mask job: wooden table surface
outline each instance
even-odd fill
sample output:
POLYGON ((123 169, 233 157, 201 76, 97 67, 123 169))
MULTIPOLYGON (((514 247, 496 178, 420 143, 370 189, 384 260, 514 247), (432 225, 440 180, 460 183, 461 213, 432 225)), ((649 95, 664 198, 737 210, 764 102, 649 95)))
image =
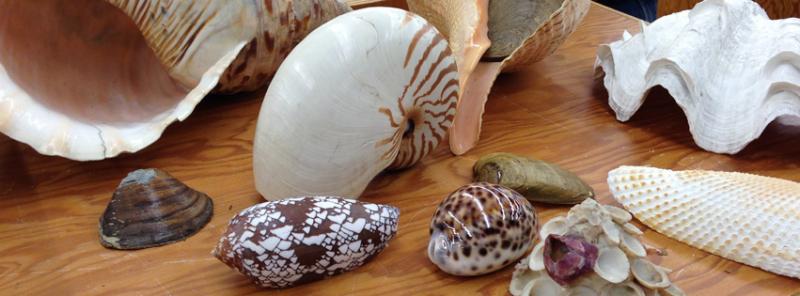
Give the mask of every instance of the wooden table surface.
MULTIPOLYGON (((251 160, 252 140, 263 91, 250 95, 207 98, 185 122, 172 124, 157 143, 138 153, 97 162, 77 162, 39 155, 27 146, 0 135, 0 295, 221 295, 270 294, 251 285, 246 279, 209 255, 232 215, 263 200, 254 189, 251 160), (139 251, 112 251, 98 244, 97 222, 119 181, 131 170, 149 167, 162 168, 193 187, 214 197, 215 217, 201 232, 183 242, 139 251)), ((678 169, 696 168, 748 172, 800 181, 800 129, 772 124, 759 139, 735 156, 713 154, 699 149, 692 141, 684 114, 662 89, 653 91, 644 107, 627 123, 617 122, 607 103, 607 95, 592 70, 597 45, 620 39, 623 29, 638 33, 638 21, 595 4, 582 25, 554 55, 518 74, 502 76, 494 87, 486 112, 482 138, 476 149, 460 157, 452 156, 444 145, 412 169, 378 176, 363 195, 362 200, 396 205, 402 210, 398 235, 377 259, 354 271, 322 281, 280 291, 275 295, 389 295, 400 294, 505 295, 513 267, 480 277, 454 277, 439 271, 427 258, 428 225, 436 204, 450 192, 470 181, 472 164, 483 154, 502 150, 554 162, 578 174, 597 190, 600 202, 612 203, 605 180, 608 171, 621 165, 645 165, 678 169)), ((741 265, 684 245, 650 230, 645 230, 644 242, 668 251, 668 257, 651 256, 652 261, 673 269, 670 278, 691 295, 786 295, 800 290, 800 281, 741 265)), ((567 208, 534 204, 543 222, 566 212, 567 208)))

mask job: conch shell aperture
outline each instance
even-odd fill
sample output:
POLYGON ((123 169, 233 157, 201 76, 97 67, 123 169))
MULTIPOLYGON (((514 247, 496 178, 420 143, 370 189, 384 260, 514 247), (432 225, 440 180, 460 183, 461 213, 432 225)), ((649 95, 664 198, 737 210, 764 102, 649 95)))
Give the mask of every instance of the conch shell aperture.
POLYGON ((317 25, 350 9, 339 1, 318 0, 302 1, 227 1, 205 0, 170 1, 160 0, 56 0, 28 1, 0 0, 0 90, 0 132, 29 145, 41 154, 61 156, 76 160, 98 160, 142 149, 157 140, 165 128, 174 121, 186 119, 205 95, 215 89, 228 93, 255 89, 264 86, 290 48, 317 25))

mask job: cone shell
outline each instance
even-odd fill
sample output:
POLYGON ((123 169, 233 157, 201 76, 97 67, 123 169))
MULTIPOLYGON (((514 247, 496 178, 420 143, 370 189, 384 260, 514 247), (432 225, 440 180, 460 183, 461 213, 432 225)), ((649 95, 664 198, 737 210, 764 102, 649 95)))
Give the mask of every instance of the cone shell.
POLYGON ((741 173, 704 171, 673 171, 655 168, 623 166, 610 172, 608 178, 609 187, 615 199, 644 224, 667 236, 708 252, 739 262, 782 275, 799 278, 800 274, 800 223, 800 184, 785 180, 741 173))
POLYGON ((186 239, 202 229, 211 219, 213 212, 213 202, 206 194, 193 190, 167 173, 157 169, 145 169, 132 172, 124 178, 114 193, 99 222, 100 243, 107 248, 122 249, 139 249, 163 245, 186 239))
POLYGON ((512 190, 502 186, 485 183, 474 183, 460 188, 451 194, 439 204, 430 225, 431 238, 428 247, 428 258, 443 271, 453 275, 470 276, 490 273, 513 263, 530 250, 536 237, 538 226, 537 216, 532 205, 523 197, 512 190))
POLYGON ((293 45, 317 25, 349 9, 342 2, 325 0, 289 1, 227 1, 205 0, 177 1, 153 0, 60 0, 25 1, 2 0, 0 4, 0 76, 0 132, 29 145, 41 154, 61 156, 76 160, 98 160, 142 149, 157 140, 170 123, 187 118, 204 96, 217 87, 224 92, 251 90, 265 85, 277 66, 293 45), (47 39, 47 46, 29 46, 40 43, 47 39))
POLYGON ((366 8, 342 15, 315 30, 294 49, 279 69, 268 90, 259 115, 254 144, 254 172, 258 191, 267 199, 271 200, 301 195, 333 195, 358 197, 373 178, 384 169, 401 169, 415 164, 444 140, 454 114, 459 89, 456 64, 445 38, 428 22, 416 15, 395 8, 366 8))
POLYGON ((379 254, 396 234, 400 210, 391 206, 368 203, 336 197, 301 197, 263 203, 247 208, 233 218, 213 253, 219 260, 243 274, 256 284, 266 288, 283 288, 318 280, 352 270, 366 263, 379 254))

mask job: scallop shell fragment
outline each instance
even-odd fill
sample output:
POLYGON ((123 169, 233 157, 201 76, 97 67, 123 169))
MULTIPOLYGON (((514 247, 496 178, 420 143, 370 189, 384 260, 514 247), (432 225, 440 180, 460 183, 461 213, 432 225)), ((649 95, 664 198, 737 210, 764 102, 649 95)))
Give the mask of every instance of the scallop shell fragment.
POLYGON ((279 63, 297 41, 318 25, 350 9, 343 2, 328 0, 280 1, 228 1, 206 0, 169 1, 157 0, 53 0, 31 1, 1 0, 0 6, 0 83, 0 132, 29 145, 39 153, 60 156, 76 160, 97 160, 112 157, 124 152, 136 152, 153 143, 172 122, 186 119, 204 96, 216 88, 227 93, 256 89, 265 85, 279 63))
POLYGON ((268 89, 259 115, 254 142, 254 174, 258 190, 268 201, 300 195, 330 195, 358 197, 373 178, 384 169, 399 169, 411 166, 430 153, 444 140, 454 114, 459 88, 456 64, 445 38, 430 24, 419 16, 395 8, 366 8, 347 13, 319 27, 295 47, 278 70, 268 89))
POLYGON ((800 224, 800 184, 785 180, 742 173, 691 170, 687 171, 674 171, 656 168, 623 166, 610 172, 608 178, 609 187, 615 199, 644 224, 667 236, 708 252, 739 262, 790 277, 800 278, 800 224))
POLYGON ((561 285, 560 295, 657 295, 665 289, 680 292, 667 277, 668 269, 647 262, 645 248, 636 235, 624 230, 630 223, 623 210, 609 205, 602 205, 590 198, 570 209, 566 217, 557 217, 552 219, 542 227, 542 234, 548 229, 563 229, 564 235, 549 233, 543 235, 544 243, 540 242, 527 258, 521 260, 516 266, 509 289, 512 295, 526 295, 533 283, 543 278, 547 278, 561 285))
POLYGON ((267 288, 283 288, 318 280, 358 268, 382 252, 396 233, 400 210, 391 206, 369 203, 337 197, 300 197, 258 204, 244 210, 231 220, 213 253, 222 262, 246 276, 257 285, 267 288))
POLYGON ((157 169, 143 169, 131 172, 121 182, 113 194, 112 198, 100 219, 99 226, 100 242, 104 247, 116 249, 138 249, 159 246, 183 240, 193 235, 202 229, 210 220, 213 214, 213 202, 206 194, 193 190, 167 173, 157 169))

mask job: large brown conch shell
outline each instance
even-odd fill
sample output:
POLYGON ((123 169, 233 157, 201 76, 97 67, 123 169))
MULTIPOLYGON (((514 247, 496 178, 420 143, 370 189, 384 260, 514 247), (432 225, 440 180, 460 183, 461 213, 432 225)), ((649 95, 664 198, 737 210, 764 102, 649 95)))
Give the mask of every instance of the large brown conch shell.
POLYGON ((61 156, 77 160, 98 160, 140 150, 157 140, 166 127, 176 120, 184 120, 204 96, 215 88, 224 93, 252 90, 264 86, 293 46, 304 36, 320 24, 350 9, 343 2, 326 0, 283 1, 151 0, 50 0, 32 1, 0 0, 0 128, 0 132, 29 145, 42 154, 61 156))
POLYGON ((186 239, 200 230, 209 222, 213 214, 213 202, 206 194, 193 190, 167 173, 157 169, 142 169, 130 173, 120 183, 100 220, 100 242, 104 247, 116 249, 138 249, 159 246, 186 239))
POLYGON ((494 80, 502 72, 512 72, 543 59, 554 52, 576 28, 588 11, 590 4, 590 0, 513 0, 497 1, 475 0, 442 0, 438 1, 418 0, 408 0, 410 10, 424 17, 434 24, 447 37, 457 57, 462 88, 453 124, 449 131, 451 152, 458 155, 465 153, 478 143, 484 106, 494 80), (487 32, 491 43, 491 48, 484 42, 487 32), (475 54, 485 50, 486 54, 475 54), (485 61, 478 62, 483 55, 485 61))

